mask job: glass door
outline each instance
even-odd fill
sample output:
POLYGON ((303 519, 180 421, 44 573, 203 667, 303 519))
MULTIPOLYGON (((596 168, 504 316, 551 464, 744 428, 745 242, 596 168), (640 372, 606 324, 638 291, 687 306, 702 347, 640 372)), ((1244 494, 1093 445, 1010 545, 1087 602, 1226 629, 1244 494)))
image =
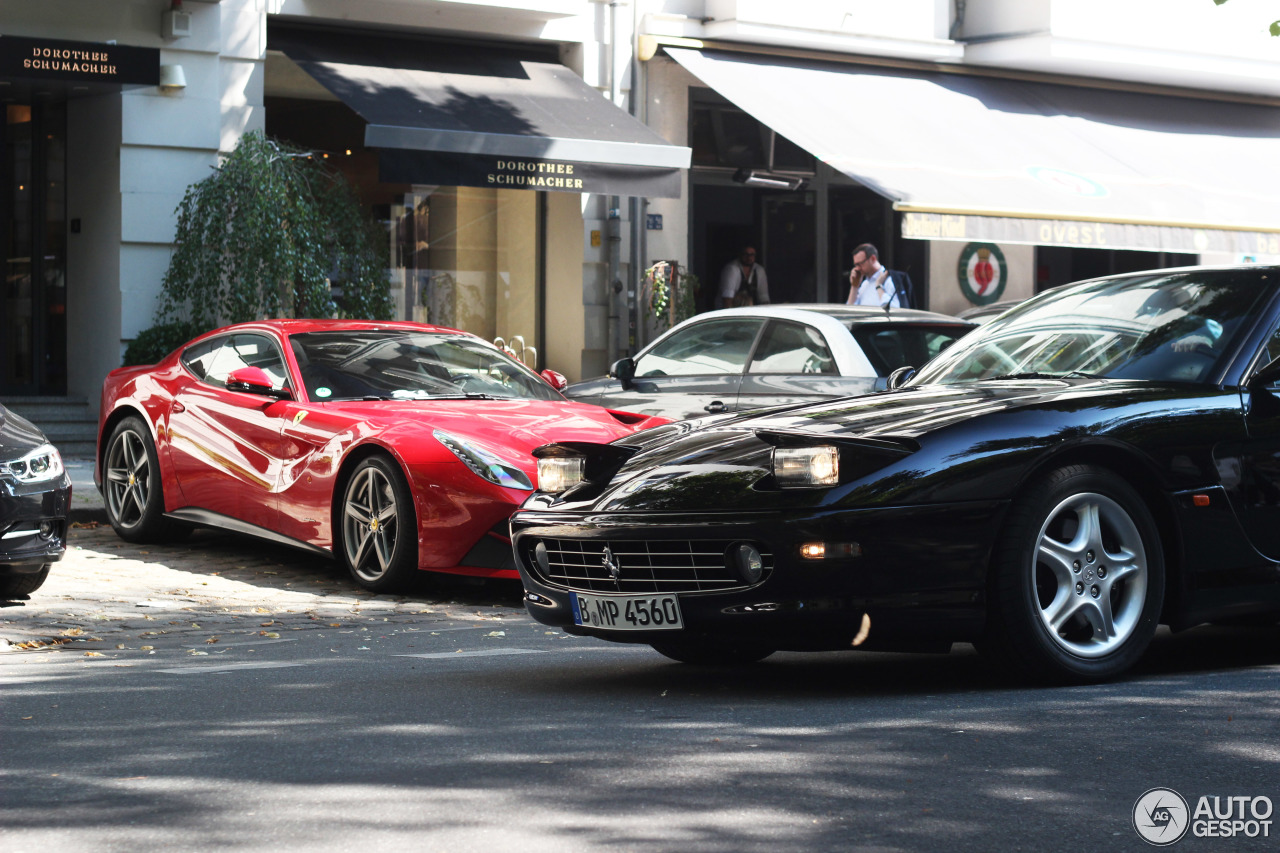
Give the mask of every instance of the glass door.
POLYGON ((66 121, 64 104, 34 105, 9 104, 5 106, 4 121, 0 131, 0 244, 3 248, 3 282, 0 294, 0 395, 58 395, 66 392, 66 121))

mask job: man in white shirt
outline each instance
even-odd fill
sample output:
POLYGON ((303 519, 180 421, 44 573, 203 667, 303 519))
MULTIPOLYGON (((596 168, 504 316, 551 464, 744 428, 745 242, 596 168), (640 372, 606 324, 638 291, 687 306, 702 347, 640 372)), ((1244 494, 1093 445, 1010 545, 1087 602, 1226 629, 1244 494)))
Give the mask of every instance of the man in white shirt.
POLYGON ((858 246, 853 252, 853 268, 850 275, 850 290, 845 304, 873 305, 880 307, 900 307, 900 301, 894 284, 888 270, 880 264, 876 247, 868 242, 858 246))
POLYGON ((722 270, 720 281, 720 307, 724 308, 748 305, 769 303, 768 282, 764 268, 756 262, 756 251, 753 246, 748 245, 743 248, 740 257, 727 263, 722 270))

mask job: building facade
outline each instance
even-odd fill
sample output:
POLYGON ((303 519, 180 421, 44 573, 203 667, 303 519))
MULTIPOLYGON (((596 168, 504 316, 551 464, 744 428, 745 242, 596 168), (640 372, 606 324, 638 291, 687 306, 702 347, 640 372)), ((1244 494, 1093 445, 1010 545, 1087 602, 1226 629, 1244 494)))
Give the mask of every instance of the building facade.
POLYGON ((313 150, 350 179, 385 232, 396 315, 463 328, 510 346, 527 361, 577 379, 598 375, 657 332, 645 270, 666 261, 702 281, 696 304, 712 308, 719 268, 749 242, 759 249, 776 302, 843 301, 853 246, 869 241, 916 282, 917 303, 949 313, 1096 274, 1186 263, 1280 259, 1280 209, 1272 209, 1272 153, 1280 149, 1280 41, 1267 35, 1268 9, 1260 0, 1133 0, 1120 6, 1095 0, 629 0, 111 0, 64 0, 56 5, 0 0, 0 99, 5 107, 0 168, 0 230, 7 252, 0 334, 0 397, 64 395, 96 402, 103 375, 120 363, 125 344, 153 324, 180 199, 252 130, 313 150))

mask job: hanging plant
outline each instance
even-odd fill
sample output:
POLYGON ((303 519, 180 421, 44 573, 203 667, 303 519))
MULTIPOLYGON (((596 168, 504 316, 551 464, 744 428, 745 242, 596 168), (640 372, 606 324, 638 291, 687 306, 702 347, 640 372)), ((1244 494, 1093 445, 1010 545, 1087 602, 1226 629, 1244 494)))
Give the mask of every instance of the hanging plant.
POLYGON ((681 269, 677 261, 660 261, 645 270, 644 289, 648 296, 648 311, 662 329, 668 328, 696 314, 696 299, 700 282, 696 275, 681 269))
POLYGON ((189 186, 179 207, 173 256, 163 281, 159 321, 189 321, 205 329, 265 317, 337 317, 388 320, 392 314, 382 231, 360 207, 354 193, 340 176, 328 170, 312 154, 251 131, 209 177, 189 186))

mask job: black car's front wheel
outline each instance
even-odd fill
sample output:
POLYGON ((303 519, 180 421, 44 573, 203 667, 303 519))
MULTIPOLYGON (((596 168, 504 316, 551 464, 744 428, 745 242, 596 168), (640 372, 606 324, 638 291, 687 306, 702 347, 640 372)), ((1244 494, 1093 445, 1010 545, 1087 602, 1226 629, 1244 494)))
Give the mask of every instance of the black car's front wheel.
POLYGON ((361 462, 347 481, 341 505, 341 551, 345 565, 356 582, 367 589, 377 592, 388 592, 401 589, 414 574, 417 566, 416 538, 416 520, 411 494, 397 465, 385 456, 372 456, 361 462))
POLYGON ((994 559, 988 633, 983 649, 1011 662, 1027 675, 1057 681, 1095 681, 1115 676, 1133 665, 1149 645, 1157 626, 1163 598, 1165 577, 1161 544, 1153 518, 1137 491, 1111 471, 1090 465, 1071 465, 1055 470, 1029 487, 1014 504, 994 559))
POLYGON ((190 528, 164 517, 164 498, 157 453, 147 425, 139 417, 128 417, 117 425, 108 438, 102 472, 104 501, 108 519, 118 535, 127 541, 141 543, 168 541, 189 532, 190 528))
POLYGON ((776 649, 745 641, 717 640, 701 638, 683 638, 653 643, 651 647, 664 656, 683 663, 712 666, 731 666, 744 665, 757 662, 771 655, 776 649))

